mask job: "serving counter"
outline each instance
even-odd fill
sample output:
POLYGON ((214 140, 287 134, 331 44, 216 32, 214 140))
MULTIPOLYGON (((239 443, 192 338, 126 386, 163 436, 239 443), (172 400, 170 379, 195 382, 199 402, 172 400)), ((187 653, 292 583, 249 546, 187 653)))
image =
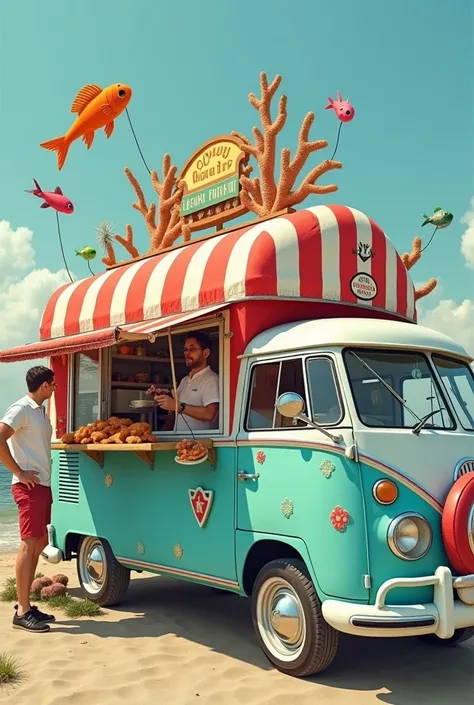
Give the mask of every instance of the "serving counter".
MULTIPOLYGON (((74 444, 52 443, 51 450, 55 450, 67 452, 81 452, 88 456, 102 467, 104 463, 104 453, 115 452, 132 452, 153 469, 154 465, 155 453, 166 451, 176 451, 176 446, 179 441, 184 439, 178 438, 172 440, 166 441, 150 443, 122 444, 74 444)), ((215 451, 213 440, 208 438, 198 439, 198 443, 207 448, 208 454, 206 462, 209 462, 214 469, 215 467, 215 451)))

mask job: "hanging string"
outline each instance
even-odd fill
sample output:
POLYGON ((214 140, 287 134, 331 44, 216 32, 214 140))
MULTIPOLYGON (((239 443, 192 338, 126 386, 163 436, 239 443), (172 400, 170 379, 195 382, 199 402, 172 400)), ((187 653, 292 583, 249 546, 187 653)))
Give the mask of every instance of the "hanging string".
POLYGON ((91 268, 90 262, 91 261, 87 260, 87 263, 89 270, 93 276, 95 276, 94 273, 91 268))
POLYGON ((178 412, 179 414, 186 424, 189 430, 194 441, 196 442, 196 439, 191 428, 186 420, 185 416, 180 412, 178 412))
POLYGON ((146 162, 141 149, 137 138, 134 130, 130 116, 128 110, 128 108, 125 109, 131 130, 137 146, 139 152, 146 169, 147 169, 148 173, 151 174, 151 172, 146 162))
POLYGON ((438 226, 436 226, 432 234, 430 239, 425 247, 424 247, 420 250, 420 254, 429 246, 433 239, 438 229, 438 226))
POLYGON ((60 225, 59 220, 59 214, 57 210, 56 212, 57 228, 61 250, 63 258, 64 264, 70 279, 73 284, 75 280, 73 280, 68 267, 65 256, 63 247, 62 240, 60 225))
POLYGON ((337 135, 337 139, 335 148, 333 153, 331 157, 331 160, 335 158, 334 157, 336 153, 338 147, 340 136, 341 131, 343 123, 340 121, 337 135))

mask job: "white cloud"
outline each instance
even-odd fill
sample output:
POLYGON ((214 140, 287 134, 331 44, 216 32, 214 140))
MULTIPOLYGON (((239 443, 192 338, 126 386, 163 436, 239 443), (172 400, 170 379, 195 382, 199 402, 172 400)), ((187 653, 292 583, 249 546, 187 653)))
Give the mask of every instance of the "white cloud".
POLYGON ((445 299, 440 301, 433 309, 425 311, 420 309, 418 320, 420 324, 446 334, 450 336, 460 343, 474 358, 474 301, 466 299, 460 304, 452 300, 445 299))
MULTIPOLYGON (((25 227, 18 227, 15 231, 8 221, 2 220, 0 224, 0 349, 14 347, 38 340, 41 315, 51 294, 60 286, 70 281, 64 268, 54 272, 48 269, 35 269, 35 255, 32 243, 33 232, 25 227)), ((14 363, 0 363, 0 414, 13 401, 25 392, 25 371, 34 364, 45 364, 45 360, 14 363)))
POLYGON ((34 252, 31 243, 33 232, 25 227, 19 227, 14 231, 9 222, 5 220, 0 220, 0 272, 2 283, 6 276, 10 277, 12 272, 19 271, 26 271, 34 266, 34 252))
POLYGON ((464 257, 469 268, 474 269, 474 196, 470 203, 470 209, 461 217, 461 222, 467 226, 461 239, 461 252, 464 257))

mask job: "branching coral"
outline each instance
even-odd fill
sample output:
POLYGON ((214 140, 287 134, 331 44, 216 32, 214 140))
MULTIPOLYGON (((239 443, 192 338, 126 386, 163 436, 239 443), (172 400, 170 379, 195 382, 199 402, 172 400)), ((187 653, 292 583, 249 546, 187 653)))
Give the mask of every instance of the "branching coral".
POLYGON ((310 154, 328 146, 326 140, 309 141, 309 133, 315 117, 311 111, 305 116, 300 131, 297 150, 292 160, 290 149, 286 148, 282 149, 280 160, 280 179, 278 184, 275 179, 275 166, 277 137, 285 125, 287 117, 287 96, 281 95, 276 118, 272 121, 271 112, 271 102, 282 80, 281 75, 277 75, 269 86, 266 74, 262 72, 260 76, 261 97, 257 98, 253 93, 249 95, 250 104, 259 112, 262 128, 253 127, 254 144, 245 136, 236 132, 231 133, 241 139, 243 150, 255 158, 259 167, 260 177, 250 178, 251 167, 247 167, 240 180, 242 187, 241 200, 246 207, 261 218, 301 203, 311 194, 329 194, 339 189, 336 184, 324 185, 315 184, 317 180, 328 171, 342 168, 342 162, 331 160, 325 160, 311 170, 298 187, 294 188, 296 180, 303 169, 310 154))
MULTIPOLYGON (((419 261, 422 255, 422 241, 420 237, 415 237, 412 244, 412 249, 411 253, 405 253, 400 256, 405 266, 408 271, 419 261)), ((435 278, 431 278, 428 282, 415 290, 415 301, 428 295, 436 288, 438 282, 435 278)))

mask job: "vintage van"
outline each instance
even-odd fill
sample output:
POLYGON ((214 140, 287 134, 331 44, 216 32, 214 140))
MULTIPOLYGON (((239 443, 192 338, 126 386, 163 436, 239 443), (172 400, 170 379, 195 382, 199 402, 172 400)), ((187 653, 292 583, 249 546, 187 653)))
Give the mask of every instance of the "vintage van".
POLYGON ((419 636, 442 645, 459 644, 474 635, 474 385, 470 355, 453 339, 417 324, 414 285, 403 262, 383 230, 363 213, 347 206, 311 207, 231 231, 205 237, 64 286, 52 295, 42 317, 40 342, 1 352, 1 362, 49 357, 59 387, 49 410, 55 432, 52 449, 54 503, 46 556, 52 563, 75 559, 83 592, 92 600, 110 607, 124 598, 132 571, 150 571, 251 597, 254 627, 262 649, 273 664, 288 675, 303 676, 324 670, 336 656, 339 633, 378 637, 419 636), (134 445, 62 444, 63 433, 112 414, 134 418, 129 396, 143 394, 150 380, 170 385, 174 368, 178 381, 186 374, 181 351, 188 331, 206 331, 212 341, 211 367, 220 375, 219 419, 214 430, 193 433, 209 450, 204 462, 185 465, 175 462, 178 437, 173 431, 161 432, 158 413, 151 419, 158 442, 134 445))

